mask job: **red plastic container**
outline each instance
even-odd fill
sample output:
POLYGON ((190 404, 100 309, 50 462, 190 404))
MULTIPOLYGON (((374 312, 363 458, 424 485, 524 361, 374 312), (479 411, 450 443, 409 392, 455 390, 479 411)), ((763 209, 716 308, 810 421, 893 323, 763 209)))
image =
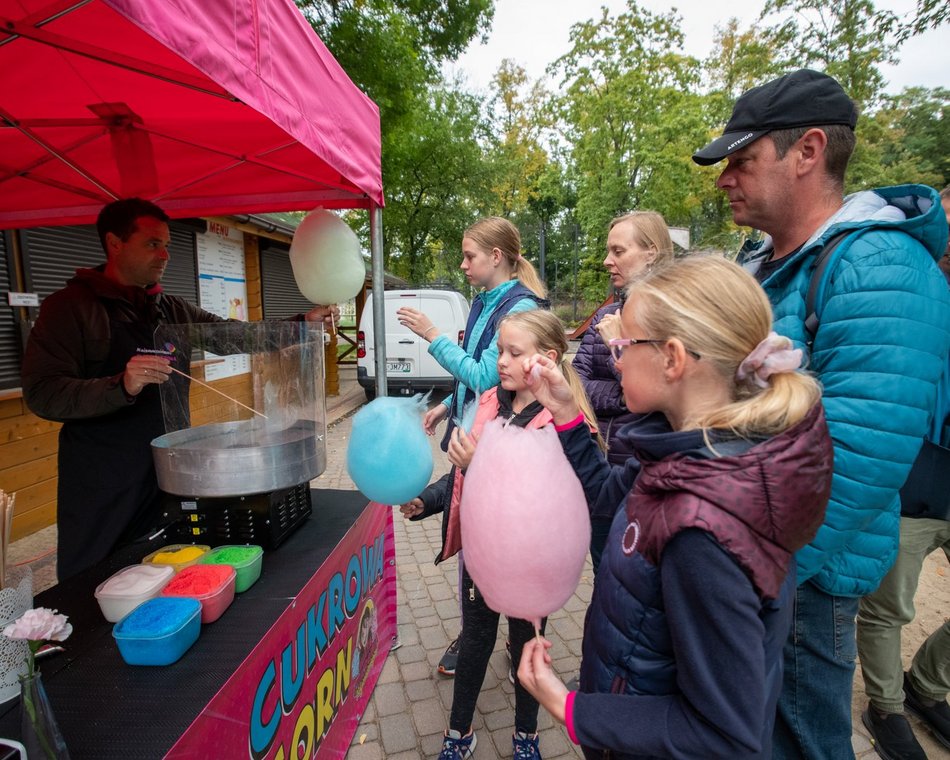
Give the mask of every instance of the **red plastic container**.
POLYGON ((233 567, 229 565, 202 564, 185 567, 166 585, 162 592, 163 596, 191 597, 201 602, 201 622, 205 624, 213 622, 219 618, 234 599, 236 573, 233 567))

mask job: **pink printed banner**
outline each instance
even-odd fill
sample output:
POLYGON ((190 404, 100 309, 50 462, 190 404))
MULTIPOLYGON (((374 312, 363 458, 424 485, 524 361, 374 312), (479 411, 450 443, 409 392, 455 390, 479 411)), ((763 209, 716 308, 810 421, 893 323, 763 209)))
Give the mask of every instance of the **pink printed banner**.
POLYGON ((395 551, 391 508, 371 502, 342 540, 251 653, 166 755, 171 760, 218 758, 261 760, 300 760, 344 757, 365 709, 396 634, 395 551))

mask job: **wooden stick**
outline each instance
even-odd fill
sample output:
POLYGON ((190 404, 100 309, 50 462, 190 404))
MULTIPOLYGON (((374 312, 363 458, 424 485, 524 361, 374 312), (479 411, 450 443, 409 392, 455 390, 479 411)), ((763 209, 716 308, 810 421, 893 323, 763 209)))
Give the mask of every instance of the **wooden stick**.
POLYGON ((2 537, 0 537, 0 543, 2 543, 0 562, 0 587, 4 587, 7 576, 8 552, 12 528, 12 522, 15 504, 15 494, 9 495, 0 489, 0 505, 2 505, 2 509, 0 509, 0 519, 2 519, 2 537))
POLYGON ((268 419, 267 415, 264 414, 216 389, 210 385, 195 378, 169 365, 169 369, 174 372, 226 398, 242 407, 263 418, 268 419))

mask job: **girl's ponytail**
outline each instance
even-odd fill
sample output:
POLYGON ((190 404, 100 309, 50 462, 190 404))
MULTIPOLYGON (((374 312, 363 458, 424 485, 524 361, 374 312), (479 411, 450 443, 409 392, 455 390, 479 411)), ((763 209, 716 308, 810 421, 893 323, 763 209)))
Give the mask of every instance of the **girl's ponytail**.
POLYGON ((530 290, 537 296, 542 299, 546 298, 547 292, 545 286, 531 262, 519 254, 518 258, 515 261, 514 272, 515 276, 524 286, 530 290))

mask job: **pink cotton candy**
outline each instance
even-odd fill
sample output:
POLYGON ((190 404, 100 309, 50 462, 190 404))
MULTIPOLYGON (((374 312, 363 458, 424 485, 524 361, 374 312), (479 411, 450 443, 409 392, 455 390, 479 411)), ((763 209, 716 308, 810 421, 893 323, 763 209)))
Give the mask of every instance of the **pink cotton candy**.
POLYGON ((530 621, 539 627, 540 619, 560 609, 574 593, 581 575, 590 542, 590 520, 583 489, 565 455, 551 424, 540 429, 520 429, 494 419, 485 426, 465 477, 460 510, 464 563, 491 610, 530 621))

